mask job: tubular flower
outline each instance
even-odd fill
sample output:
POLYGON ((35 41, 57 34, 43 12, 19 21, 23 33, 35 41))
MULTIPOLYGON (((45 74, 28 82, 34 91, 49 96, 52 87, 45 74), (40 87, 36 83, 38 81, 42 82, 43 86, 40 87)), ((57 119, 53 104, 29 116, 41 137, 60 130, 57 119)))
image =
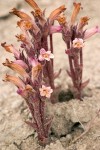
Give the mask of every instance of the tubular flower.
POLYGON ((42 70, 42 66, 39 62, 37 65, 32 67, 32 81, 36 80, 37 78, 38 80, 39 75, 42 70))
POLYGON ((23 20, 31 20, 31 17, 25 13, 16 9, 17 8, 13 8, 11 12, 9 13, 12 13, 16 15, 23 20))
POLYGON ((35 29, 33 24, 31 23, 33 22, 26 20, 28 21, 24 20, 21 20, 17 22, 17 25, 23 30, 24 29, 25 30, 29 30, 33 28, 35 29))
POLYGON ((29 69, 28 65, 22 60, 16 60, 12 62, 19 65, 26 70, 27 69, 29 69))
POLYGON ((52 24, 55 19, 57 19, 57 18, 60 14, 66 10, 65 5, 64 5, 60 6, 60 7, 56 9, 50 14, 49 19, 50 24, 52 24))
POLYGON ((57 33, 61 33, 62 29, 62 27, 60 26, 51 26, 50 30, 50 34, 57 33))
POLYGON ((39 19, 40 24, 43 26, 45 25, 46 21, 44 17, 44 13, 40 8, 35 2, 34 0, 24 0, 34 9, 34 13, 32 10, 32 13, 34 17, 39 19))
POLYGON ((58 21, 60 25, 64 25, 68 22, 66 22, 66 18, 65 15, 61 15, 63 16, 58 16, 57 21, 58 21))
POLYGON ((52 51, 44 51, 46 50, 42 48, 40 51, 39 60, 42 61, 44 60, 51 61, 49 60, 54 58, 54 55, 50 52, 52 51))
POLYGON ((17 22, 17 24, 23 32, 26 36, 27 35, 26 31, 33 30, 35 34, 39 32, 39 29, 35 22, 32 20, 21 20, 17 22))
POLYGON ((28 34, 23 35, 25 34, 19 34, 21 35, 16 35, 17 40, 18 38, 18 43, 20 41, 26 45, 27 45, 28 49, 29 48, 33 47, 32 42, 30 40, 30 36, 29 38, 28 34))
POLYGON ((24 0, 35 10, 40 10, 41 13, 42 11, 39 7, 34 0, 24 0))
POLYGON ((0 46, 4 47, 7 52, 13 53, 16 58, 18 59, 20 54, 20 52, 12 45, 6 45, 6 42, 0 44, 2 45, 0 46))
POLYGON ((10 62, 7 58, 4 64, 3 62, 3 65, 8 67, 20 74, 20 75, 26 79, 30 77, 29 76, 23 67, 18 64, 17 64, 13 62, 10 62))
POLYGON ((84 39, 87 39, 94 35, 94 34, 99 33, 100 33, 100 28, 97 26, 94 27, 85 31, 84 39))
POLYGON ((47 87, 43 85, 42 84, 42 88, 39 89, 40 93, 40 95, 45 97, 50 98, 51 94, 53 91, 51 88, 52 87, 47 87))
POLYGON ((32 87, 32 85, 31 87, 28 83, 27 86, 26 84, 24 89, 20 89, 20 87, 17 91, 17 93, 23 97, 24 99, 28 99, 29 95, 36 93, 35 92, 35 91, 32 87))
POLYGON ((88 25, 88 22, 90 18, 86 16, 81 18, 79 23, 78 26, 78 30, 82 30, 85 25, 88 25))
POLYGON ((73 46, 74 48, 78 48, 79 49, 84 47, 84 43, 83 39, 79 38, 75 38, 73 41, 73 46))
POLYGON ((27 43, 26 37, 22 34, 18 35, 16 35, 16 36, 19 42, 20 41, 27 43))
POLYGON ((6 75, 3 80, 3 81, 7 82, 8 81, 12 83, 20 89, 24 89, 25 88, 25 84, 24 83, 20 78, 9 75, 6 74, 6 75))
POLYGON ((73 25, 75 23, 76 19, 77 16, 79 12, 81 7, 81 3, 75 3, 74 1, 73 5, 74 3, 74 9, 72 13, 71 20, 71 25, 73 25))

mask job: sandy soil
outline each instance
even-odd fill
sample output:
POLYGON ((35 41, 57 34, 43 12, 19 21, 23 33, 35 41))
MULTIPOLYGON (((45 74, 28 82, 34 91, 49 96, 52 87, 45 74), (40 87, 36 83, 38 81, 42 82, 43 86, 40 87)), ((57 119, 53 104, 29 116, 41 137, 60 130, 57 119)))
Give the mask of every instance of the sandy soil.
MULTIPOLYGON (((83 103, 77 100, 73 100, 68 102, 58 103, 54 105, 49 104, 48 112, 55 116, 52 125, 52 135, 51 137, 52 141, 50 145, 48 145, 44 148, 38 145, 37 136, 36 132, 25 124, 24 120, 31 117, 26 105, 21 97, 16 94, 16 88, 12 85, 8 83, 3 83, 2 79, 5 73, 14 73, 7 68, 2 66, 2 62, 7 58, 13 58, 11 55, 4 51, 4 49, 0 47, 0 67, 1 71, 0 78, 0 135, 0 150, 100 150, 100 115, 96 116, 97 112, 100 108, 100 48, 100 36, 99 34, 92 37, 85 42, 84 55, 84 74, 83 76, 84 80, 90 78, 90 82, 86 91, 87 93, 85 97, 83 103), (91 129, 83 137, 78 139, 75 143, 71 142, 78 137, 83 131, 82 125, 86 130, 90 121, 91 121, 91 129), (95 118, 95 121, 92 119, 95 118)), ((24 3, 24 0, 10 0, 9 2, 5 0, 0 3, 0 42, 14 43, 18 47, 15 36, 20 30, 16 26, 16 22, 18 18, 14 16, 10 16, 8 13, 11 8, 15 7, 20 8, 26 11, 33 10, 24 3)), ((69 82, 71 82, 65 70, 68 66, 67 56, 63 53, 66 48, 63 41, 61 41, 61 34, 56 34, 54 39, 55 59, 56 60, 55 67, 56 72, 60 67, 63 69, 59 79, 56 80, 56 84, 62 84, 62 88, 67 90, 69 82)), ((98 0, 94 1, 94 0, 89 1, 85 0, 81 2, 84 9, 80 13, 81 16, 86 15, 91 18, 87 27, 88 28, 92 27, 96 25, 100 25, 100 1, 98 0)), ((66 3, 68 7, 68 11, 67 15, 69 16, 71 12, 72 4, 72 0, 69 0, 68 6, 66 0, 61 0, 63 1, 57 0, 54 1, 50 0, 37 0, 38 4, 43 8, 47 8, 47 16, 51 11, 51 10, 61 5, 66 3)))

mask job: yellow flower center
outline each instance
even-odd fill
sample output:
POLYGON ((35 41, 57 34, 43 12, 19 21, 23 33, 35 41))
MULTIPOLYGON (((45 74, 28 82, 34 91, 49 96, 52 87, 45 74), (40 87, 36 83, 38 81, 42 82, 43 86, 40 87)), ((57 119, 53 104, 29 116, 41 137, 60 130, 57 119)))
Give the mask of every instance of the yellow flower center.
POLYGON ((75 47, 79 47, 78 48, 82 47, 82 44, 80 42, 76 42, 78 43, 75 43, 75 47))
POLYGON ((46 96, 48 94, 48 90, 47 89, 43 89, 43 92, 46 96))
POLYGON ((45 58, 49 58, 49 54, 46 53, 41 55, 45 58))

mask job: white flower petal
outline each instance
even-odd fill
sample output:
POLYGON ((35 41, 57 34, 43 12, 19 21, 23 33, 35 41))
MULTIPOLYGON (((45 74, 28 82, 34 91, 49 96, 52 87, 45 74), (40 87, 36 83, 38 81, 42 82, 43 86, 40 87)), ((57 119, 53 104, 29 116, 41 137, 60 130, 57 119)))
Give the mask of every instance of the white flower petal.
POLYGON ((51 52, 50 57, 50 58, 54 58, 54 56, 51 52))
POLYGON ((45 60, 50 61, 50 57, 46 58, 45 59, 45 60))

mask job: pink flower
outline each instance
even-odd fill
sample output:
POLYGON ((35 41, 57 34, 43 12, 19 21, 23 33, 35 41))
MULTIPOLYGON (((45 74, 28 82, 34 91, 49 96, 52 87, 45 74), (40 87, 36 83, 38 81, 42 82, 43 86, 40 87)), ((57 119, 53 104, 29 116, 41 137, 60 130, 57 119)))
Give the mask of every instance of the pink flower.
POLYGON ((42 84, 42 88, 39 89, 41 97, 42 96, 46 96, 44 97, 50 98, 51 94, 53 91, 51 88, 52 87, 47 87, 43 85, 42 84))
POLYGON ((54 58, 54 55, 50 52, 52 51, 46 51, 43 47, 40 51, 39 60, 42 61, 44 60, 51 61, 49 60, 54 58))
POLYGON ((51 26, 50 31, 51 34, 56 33, 61 33, 62 29, 62 27, 60 26, 51 26))
POLYGON ((38 60, 31 57, 28 57, 28 60, 29 64, 33 66, 33 67, 37 66, 38 62, 38 60))
POLYGON ((73 41, 73 47, 76 48, 80 49, 80 48, 84 47, 84 43, 83 39, 79 38, 75 38, 73 41))
POLYGON ((92 36, 97 33, 100 33, 100 28, 97 26, 94 27, 90 29, 86 30, 84 39, 90 38, 92 36))
POLYGON ((22 60, 17 60, 13 61, 14 63, 19 65, 25 69, 28 69, 28 65, 22 60))

